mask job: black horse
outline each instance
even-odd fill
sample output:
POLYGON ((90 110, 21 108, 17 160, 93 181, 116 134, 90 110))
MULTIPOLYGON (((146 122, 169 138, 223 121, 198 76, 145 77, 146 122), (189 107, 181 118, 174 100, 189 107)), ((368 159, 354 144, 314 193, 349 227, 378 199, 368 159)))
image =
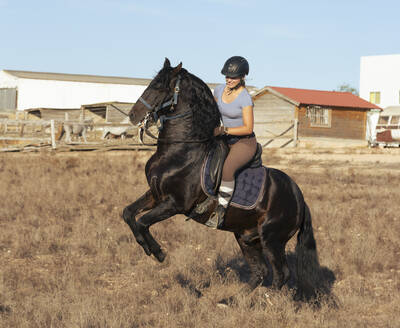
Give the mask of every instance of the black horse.
MULTIPOLYGON (((123 219, 131 229, 137 241, 143 248, 147 255, 154 255, 161 263, 166 257, 160 246, 149 231, 150 226, 178 214, 189 216, 203 225, 207 220, 210 210, 204 215, 192 216, 193 211, 206 197, 200 185, 202 163, 208 152, 217 144, 213 134, 214 128, 220 124, 220 113, 209 87, 201 80, 181 67, 182 63, 175 67, 171 67, 169 60, 165 59, 164 65, 133 107, 129 115, 132 123, 146 125, 149 121, 156 122, 160 119, 161 127, 157 142, 157 150, 146 164, 145 171, 150 189, 138 199, 123 210, 123 219), (147 212, 136 221, 136 216, 143 211, 147 212)), ((297 257, 297 298, 308 299, 314 296, 315 292, 308 278, 312 275, 311 269, 318 261, 309 208, 306 204, 301 191, 294 181, 284 173, 276 169, 266 168, 266 172, 263 193, 255 208, 250 210, 232 207, 227 208, 223 230, 233 232, 252 273, 247 288, 250 292, 259 285, 268 272, 266 257, 272 266, 272 287, 280 288, 286 283, 290 275, 285 253, 285 246, 289 239, 298 231, 296 251, 297 257)))

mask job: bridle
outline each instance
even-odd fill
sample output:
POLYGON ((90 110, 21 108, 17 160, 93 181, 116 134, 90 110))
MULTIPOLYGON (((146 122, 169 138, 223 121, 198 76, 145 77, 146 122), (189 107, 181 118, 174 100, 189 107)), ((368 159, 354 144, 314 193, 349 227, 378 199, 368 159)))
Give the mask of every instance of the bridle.
POLYGON ((160 133, 164 127, 164 123, 167 121, 176 119, 184 117, 189 115, 193 115, 192 109, 178 115, 168 116, 165 114, 160 115, 159 112, 164 109, 169 107, 169 112, 173 112, 178 102, 178 97, 180 90, 179 85, 180 87, 181 77, 179 74, 176 82, 173 95, 170 100, 163 102, 157 106, 151 106, 142 96, 138 99, 145 107, 149 109, 149 110, 145 116, 138 124, 140 130, 139 135, 141 143, 145 145, 158 145, 156 144, 145 144, 143 138, 143 134, 146 133, 150 137, 157 140, 158 142, 167 143, 201 143, 209 140, 210 138, 203 139, 197 140, 172 140, 164 138, 159 138, 153 135, 149 130, 149 124, 152 120, 155 124, 160 120, 160 125, 158 129, 160 133))

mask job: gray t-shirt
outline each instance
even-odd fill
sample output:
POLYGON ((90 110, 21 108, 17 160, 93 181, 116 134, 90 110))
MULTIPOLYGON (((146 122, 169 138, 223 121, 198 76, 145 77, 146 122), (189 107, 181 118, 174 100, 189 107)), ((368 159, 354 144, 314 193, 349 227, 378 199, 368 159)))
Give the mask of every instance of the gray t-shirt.
POLYGON ((218 107, 222 117, 223 125, 227 127, 236 127, 244 125, 242 115, 242 108, 249 106, 253 106, 253 102, 251 97, 247 90, 248 89, 243 89, 236 98, 235 100, 230 103, 223 102, 222 97, 223 92, 226 85, 222 84, 217 86, 214 90, 214 96, 217 100, 218 107))

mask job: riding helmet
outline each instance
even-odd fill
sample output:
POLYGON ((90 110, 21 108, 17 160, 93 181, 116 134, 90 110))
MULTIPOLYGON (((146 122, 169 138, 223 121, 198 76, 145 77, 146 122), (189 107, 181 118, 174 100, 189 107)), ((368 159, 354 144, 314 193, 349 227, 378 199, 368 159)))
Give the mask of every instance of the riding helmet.
POLYGON ((222 74, 229 77, 235 78, 239 77, 243 77, 249 73, 249 65, 246 59, 240 56, 233 56, 226 61, 221 71, 222 74))

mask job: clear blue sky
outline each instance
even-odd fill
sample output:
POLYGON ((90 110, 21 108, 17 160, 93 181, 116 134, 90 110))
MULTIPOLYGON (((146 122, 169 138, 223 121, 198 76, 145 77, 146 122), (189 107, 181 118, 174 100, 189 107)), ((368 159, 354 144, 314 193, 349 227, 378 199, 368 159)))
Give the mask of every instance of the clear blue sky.
POLYGON ((359 88, 359 69, 361 56, 400 53, 400 0, 373 0, 274 0, 185 0, 54 0, 50 1, 32 0, 0 0, 0 69, 7 69, 150 78, 160 69, 166 56, 174 66, 182 61, 185 68, 205 81, 217 83, 225 81, 220 73, 224 60, 233 55, 242 55, 250 61, 250 71, 247 84, 259 87, 267 85, 327 90, 336 89, 341 83, 348 83, 354 87, 359 88))

